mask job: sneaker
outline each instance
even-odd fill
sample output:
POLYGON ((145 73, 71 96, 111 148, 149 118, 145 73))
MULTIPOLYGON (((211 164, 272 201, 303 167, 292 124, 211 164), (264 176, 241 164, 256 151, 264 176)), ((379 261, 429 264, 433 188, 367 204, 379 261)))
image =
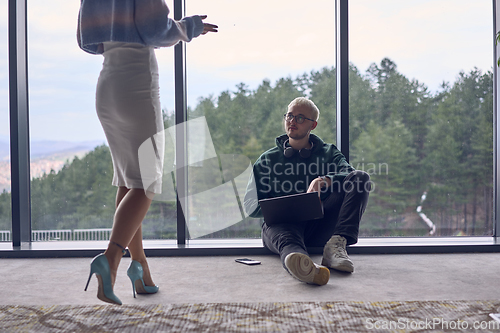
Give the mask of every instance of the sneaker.
POLYGON ((348 272, 352 273, 354 270, 354 266, 346 251, 346 238, 339 235, 333 235, 324 247, 324 252, 322 261, 322 265, 336 270, 348 272))
POLYGON ((328 268, 315 264, 310 257, 304 254, 300 253, 291 253, 286 256, 285 261, 285 265, 289 273, 295 278, 299 280, 310 284, 323 285, 327 284, 330 276, 330 272, 328 268))

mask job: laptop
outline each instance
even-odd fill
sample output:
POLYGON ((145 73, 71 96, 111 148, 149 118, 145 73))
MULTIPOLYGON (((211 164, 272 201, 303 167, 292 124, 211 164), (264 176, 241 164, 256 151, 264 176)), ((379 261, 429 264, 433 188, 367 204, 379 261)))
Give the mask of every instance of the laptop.
POLYGON ((267 225, 272 225, 286 223, 294 223, 323 218, 324 214, 323 210, 323 206, 317 192, 310 192, 278 197, 259 200, 260 207, 267 225))

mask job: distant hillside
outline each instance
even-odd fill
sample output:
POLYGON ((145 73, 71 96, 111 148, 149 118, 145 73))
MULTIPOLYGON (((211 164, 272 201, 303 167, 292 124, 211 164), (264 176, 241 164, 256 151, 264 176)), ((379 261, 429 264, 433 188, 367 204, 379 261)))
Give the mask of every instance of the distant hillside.
MULTIPOLYGON (((75 156, 82 157, 97 146, 104 143, 101 141, 72 142, 61 141, 35 141, 31 143, 31 166, 30 168, 31 178, 37 178, 41 176, 45 173, 50 173, 53 169, 56 173, 62 168, 67 160, 71 161, 75 156)), ((4 189, 10 191, 11 186, 10 163, 10 147, 9 143, 0 141, 0 194, 4 189)))
MULTIPOLYGON (((48 156, 55 154, 61 154, 70 153, 76 151, 88 151, 92 150, 96 147, 104 143, 103 141, 89 141, 79 142, 57 141, 53 141, 45 140, 43 141, 32 141, 30 144, 30 154, 32 159, 39 157, 43 157, 48 156)), ((0 141, 0 161, 8 161, 10 158, 10 143, 5 141, 0 141)))

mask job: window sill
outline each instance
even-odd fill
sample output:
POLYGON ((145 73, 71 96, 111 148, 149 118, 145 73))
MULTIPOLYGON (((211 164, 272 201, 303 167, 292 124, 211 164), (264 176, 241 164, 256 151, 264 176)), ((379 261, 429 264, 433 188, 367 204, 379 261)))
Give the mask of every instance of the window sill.
MULTIPOLYGON (((500 239, 493 237, 447 237, 439 238, 435 237, 407 238, 400 237, 390 238, 360 238, 357 244, 350 246, 348 250, 350 254, 411 254, 434 253, 459 253, 482 252, 500 252, 500 239)), ((190 241, 185 245, 177 245, 175 240, 144 240, 144 246, 148 256, 193 256, 216 255, 260 255, 271 254, 271 252, 263 247, 261 239, 199 239, 190 241)), ((40 258, 63 257, 92 257, 102 252, 107 247, 107 241, 50 241, 48 242, 34 242, 30 245, 24 244, 19 248, 14 249, 11 243, 0 243, 0 258, 40 258)), ((311 254, 322 254, 322 248, 309 248, 311 254)))

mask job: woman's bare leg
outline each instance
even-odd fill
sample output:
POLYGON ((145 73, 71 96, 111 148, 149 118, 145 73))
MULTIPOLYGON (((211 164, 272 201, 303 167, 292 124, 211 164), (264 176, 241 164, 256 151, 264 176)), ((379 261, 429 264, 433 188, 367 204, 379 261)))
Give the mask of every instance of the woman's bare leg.
POLYGON ((146 286, 155 286, 151 276, 148 264, 145 253, 143 248, 142 229, 142 225, 141 225, 132 239, 128 246, 129 250, 132 260, 138 261, 141 265, 144 271, 143 278, 144 282, 146 286))
MULTIPOLYGON (((143 268, 144 273, 143 275, 143 279, 146 286, 155 286, 151 276, 148 264, 145 253, 143 247, 142 222, 132 239, 128 246, 131 257, 131 259, 139 262, 143 268)), ((116 205, 117 207, 126 193, 129 190, 125 188, 122 192, 118 191, 116 201, 116 205)))
MULTIPOLYGON (((104 254, 107 258, 110 266, 111 274, 111 278, 113 285, 116 277, 116 273, 122 256, 122 249, 114 243, 118 244, 124 248, 128 247, 140 227, 143 220, 150 206, 152 200, 147 197, 143 189, 128 189, 124 187, 119 187, 117 193, 116 201, 117 205, 115 213, 113 227, 108 247, 104 254)), ((141 232, 141 249, 142 247, 142 230, 141 232)))

